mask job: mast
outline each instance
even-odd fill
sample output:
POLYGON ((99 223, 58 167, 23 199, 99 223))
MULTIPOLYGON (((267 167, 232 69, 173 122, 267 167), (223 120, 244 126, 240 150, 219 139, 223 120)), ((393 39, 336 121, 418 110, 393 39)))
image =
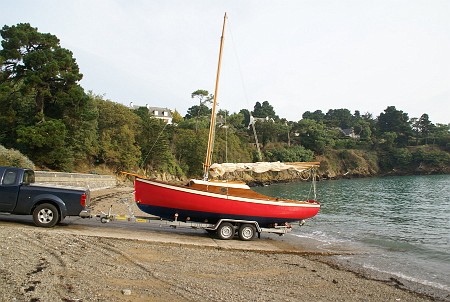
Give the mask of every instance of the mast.
POLYGON ((218 63, 216 78, 214 96, 211 116, 209 133, 208 138, 208 144, 206 157, 204 165, 204 172, 203 179, 208 181, 208 171, 211 164, 212 158, 212 154, 214 143, 215 130, 216 114, 218 87, 220 75, 222 55, 224 38, 224 34, 227 15, 225 12, 224 18, 221 37, 220 42, 219 56, 218 63))

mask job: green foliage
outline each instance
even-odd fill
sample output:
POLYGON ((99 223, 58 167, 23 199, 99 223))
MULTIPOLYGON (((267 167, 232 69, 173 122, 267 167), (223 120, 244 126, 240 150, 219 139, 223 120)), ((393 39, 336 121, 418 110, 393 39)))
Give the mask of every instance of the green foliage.
POLYGON ((409 138, 412 136, 412 130, 409 122, 408 114, 396 109, 395 106, 389 106, 384 112, 379 115, 377 125, 379 134, 382 135, 387 132, 396 133, 397 136, 395 140, 396 147, 403 147, 407 146, 409 138))
POLYGON ((188 176, 197 176, 202 175, 203 171, 203 166, 207 143, 207 136, 208 131, 205 129, 199 129, 198 134, 194 130, 188 129, 179 129, 174 133, 173 142, 177 160, 182 168, 188 176))
POLYGON ((278 117, 275 113, 273 106, 268 103, 270 102, 264 101, 262 104, 258 102, 256 102, 252 115, 255 117, 263 118, 270 117, 268 118, 278 119, 278 117))
POLYGON ((241 136, 241 132, 238 131, 230 125, 222 127, 218 127, 216 130, 216 137, 214 147, 213 158, 213 162, 223 163, 224 162, 252 162, 252 147, 248 144, 248 140, 241 136))
POLYGON ((32 154, 35 164, 42 167, 47 167, 53 169, 61 169, 67 171, 73 170, 73 159, 71 150, 67 149, 66 146, 67 130, 65 124, 60 120, 48 120, 37 124, 29 126, 20 126, 17 130, 17 143, 26 154, 32 154))
POLYGON ((207 103, 211 103, 213 99, 213 95, 209 94, 210 93, 206 90, 197 90, 191 94, 191 98, 197 98, 199 101, 199 105, 195 105, 191 107, 187 110, 187 114, 185 115, 185 119, 189 119, 196 118, 197 120, 195 129, 198 130, 198 126, 199 120, 202 117, 211 115, 211 109, 210 109, 204 104, 207 103))
POLYGON ((143 107, 134 111, 140 118, 140 128, 136 137, 137 143, 141 148, 141 160, 139 166, 148 171, 155 171, 160 173, 167 172, 176 176, 183 176, 183 172, 177 163, 174 155, 171 151, 169 137, 170 132, 168 129, 169 126, 163 121, 150 116, 147 108, 143 107))
POLYGON ((0 143, 9 148, 16 147, 17 134, 16 129, 20 126, 32 125, 33 116, 35 115, 35 106, 34 97, 22 93, 22 89, 24 85, 22 81, 13 85, 13 84, 5 82, 0 82, 0 106, 3 110, 0 110, 0 143))
POLYGON ((13 149, 8 149, 1 145, 0 146, 0 166, 8 166, 26 168, 34 169, 35 167, 34 163, 27 157, 18 151, 13 149))
POLYGON ((239 113, 235 113, 228 116, 227 121, 228 124, 237 130, 245 130, 249 129, 247 127, 248 123, 246 124, 245 120, 245 116, 243 112, 242 111, 239 113))
POLYGON ((303 112, 302 118, 305 119, 313 120, 317 122, 323 122, 325 118, 325 114, 320 110, 317 110, 313 112, 307 111, 304 114, 303 112))
MULTIPOLYGON (((40 32, 26 23, 13 26, 4 26, 0 31, 2 37, 0 55, 0 144, 8 148, 14 148, 20 151, 7 151, 9 155, 21 151, 39 166, 61 170, 71 170, 80 165, 91 167, 102 163, 115 170, 131 170, 142 167, 153 175, 166 172, 178 176, 202 176, 211 110, 206 106, 214 97, 205 90, 195 90, 190 97, 198 100, 198 104, 189 108, 184 120, 177 111, 172 112, 174 125, 166 125, 159 120, 151 117, 145 107, 134 110, 91 93, 86 94, 79 84, 82 76, 71 51, 62 48, 58 38, 52 34, 40 32)), ((255 123, 258 140, 263 146, 265 160, 284 161, 310 161, 316 156, 332 154, 336 164, 329 160, 326 165, 344 173, 349 169, 359 175, 364 175, 363 170, 379 171, 375 158, 378 153, 379 164, 385 170, 412 170, 424 165, 435 167, 445 167, 449 165, 449 153, 443 150, 450 150, 450 125, 432 124, 427 114, 409 120, 408 114, 389 106, 376 119, 367 113, 362 116, 358 110, 352 115, 348 109, 331 109, 325 114, 320 110, 304 112, 302 120, 296 123, 279 118, 268 101, 255 103, 252 116, 269 119, 255 123), (344 137, 339 128, 352 128, 359 138, 344 137), (370 162, 370 167, 363 167, 365 161, 370 162), (366 158, 365 154, 371 154, 371 158, 366 158)), ((219 112, 223 117, 218 119, 213 156, 214 162, 247 162, 257 159, 253 130, 248 128, 250 120, 250 112, 243 108, 239 113, 219 112)), ((0 155, 0 160, 14 164, 29 165, 26 161, 12 157, 0 155)))
POLYGON ((445 171, 450 164, 450 155, 449 153, 434 147, 415 147, 411 148, 392 148, 392 149, 379 152, 379 163, 382 170, 388 172, 394 169, 398 170, 402 173, 410 173, 414 171, 419 171, 425 167, 432 168, 436 168, 441 171, 445 171))
POLYGON ((340 164, 343 170, 344 174, 350 172, 354 175, 364 175, 367 173, 378 173, 378 167, 377 158, 373 153, 356 150, 343 150, 339 151, 338 156, 340 164))
POLYGON ((329 127, 339 127, 343 129, 347 129, 353 127, 353 119, 354 119, 352 115, 348 109, 330 109, 325 116, 324 119, 325 124, 329 127))
POLYGON ((194 118, 189 119, 185 119, 181 121, 178 125, 179 128, 187 129, 191 129, 196 131, 200 129, 209 129, 210 118, 207 116, 203 116, 198 118, 192 119, 194 118))
POLYGON ((180 113, 176 110, 175 110, 173 111, 172 112, 172 120, 173 124, 177 125, 178 124, 182 122, 183 120, 183 118, 180 113))
POLYGON ((211 108, 210 110, 206 105, 202 104, 200 105, 195 105, 188 108, 187 113, 184 118, 186 119, 199 118, 205 116, 210 116, 211 112, 211 108))
POLYGON ((99 112, 93 94, 73 98, 78 101, 79 99, 80 103, 70 105, 71 110, 67 110, 63 117, 63 120, 67 128, 68 132, 67 144, 72 151, 75 163, 84 162, 92 162, 98 151, 98 132, 97 134, 99 112))
POLYGON ((305 148, 302 146, 294 146, 290 147, 284 146, 286 147, 280 147, 269 149, 264 150, 264 157, 266 161, 294 162, 310 161, 314 161, 314 152, 305 148))
POLYGON ((449 152, 450 148, 450 124, 445 125, 443 124, 437 124, 433 129, 430 135, 430 142, 432 139, 432 142, 437 144, 438 146, 445 147, 449 152))
POLYGON ((356 133, 360 135, 360 139, 363 140, 370 142, 372 141, 372 136, 374 127, 373 122, 370 121, 372 120, 362 118, 358 118, 355 122, 353 127, 355 132, 356 133))
POLYGON ((96 125, 97 113, 84 92, 83 88, 78 84, 82 77, 77 64, 70 51, 61 47, 58 39, 55 35, 41 33, 27 23, 22 23, 15 26, 4 26, 0 32, 3 38, 0 53, 2 58, 0 82, 0 103, 6 110, 0 114, 0 124, 3 129, 0 133, 0 141, 7 146, 13 146, 17 144, 20 150, 31 157, 39 165, 43 165, 55 169, 72 170, 75 161, 84 161, 96 152, 96 125))
POLYGON ((295 130, 299 135, 300 140, 300 144, 306 148, 314 151, 319 154, 323 154, 327 148, 332 148, 335 144, 335 140, 334 138, 338 136, 336 130, 326 128, 324 124, 313 120, 303 119, 297 123, 295 130))
POLYGON ((99 163, 104 163, 117 171, 124 170, 130 170, 137 166, 141 155, 140 148, 136 142, 136 135, 139 124, 139 117, 135 114, 127 107, 110 101, 106 101, 97 96, 95 100, 99 113, 98 124, 99 146, 99 151, 97 157, 99 163))
POLYGON ((278 135, 281 131, 281 129, 286 129, 284 125, 279 123, 277 123, 269 120, 267 121, 259 121, 255 122, 255 127, 258 138, 261 144, 264 146, 271 142, 274 143, 278 141, 278 135))
POLYGON ((438 167, 447 166, 447 168, 450 164, 450 153, 437 149, 433 148, 429 148, 423 147, 425 148, 419 148, 412 154, 413 160, 417 165, 424 164, 438 167))
POLYGON ((398 136, 399 135, 395 132, 386 132, 384 133, 383 133, 379 142, 383 149, 388 150, 392 150, 396 146, 395 142, 398 136))
POLYGON ((83 95, 78 91, 83 90, 76 83, 82 79, 82 75, 70 51, 59 46, 59 40, 55 35, 39 33, 36 28, 31 27, 29 23, 22 23, 15 26, 4 26, 0 32, 3 38, 2 43, 2 50, 0 50, 0 56, 4 58, 1 66, 2 76, 2 82, 12 85, 23 82, 22 88, 26 93, 34 96, 36 107, 36 121, 44 121, 46 116, 53 118, 60 118, 60 116, 53 116, 61 113, 50 105, 52 105, 58 108, 62 108, 68 103, 72 103, 77 100, 74 94, 83 95))

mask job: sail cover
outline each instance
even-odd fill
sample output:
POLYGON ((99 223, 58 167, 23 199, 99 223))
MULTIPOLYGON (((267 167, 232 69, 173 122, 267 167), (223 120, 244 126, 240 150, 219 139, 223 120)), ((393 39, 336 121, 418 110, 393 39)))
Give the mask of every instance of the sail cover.
POLYGON ((255 163, 225 163, 219 164, 215 163, 211 165, 209 171, 211 176, 214 177, 222 176, 226 173, 239 172, 247 172, 262 173, 270 171, 280 172, 286 170, 293 170, 301 172, 314 168, 318 168, 320 166, 320 162, 291 162, 287 163, 277 162, 257 162, 255 163))

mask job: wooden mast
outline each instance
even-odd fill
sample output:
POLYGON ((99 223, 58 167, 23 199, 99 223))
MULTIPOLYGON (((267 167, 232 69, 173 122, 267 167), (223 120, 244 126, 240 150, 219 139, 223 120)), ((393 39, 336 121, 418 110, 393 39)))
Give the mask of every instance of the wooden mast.
POLYGON ((206 157, 204 165, 204 172, 203 179, 208 181, 208 172, 211 165, 212 157, 212 153, 214 145, 215 128, 216 116, 217 98, 218 94, 218 87, 220 75, 222 55, 224 38, 224 34, 227 15, 225 12, 224 18, 221 37, 220 42, 219 57, 216 78, 214 96, 211 116, 209 133, 208 138, 208 144, 206 157))

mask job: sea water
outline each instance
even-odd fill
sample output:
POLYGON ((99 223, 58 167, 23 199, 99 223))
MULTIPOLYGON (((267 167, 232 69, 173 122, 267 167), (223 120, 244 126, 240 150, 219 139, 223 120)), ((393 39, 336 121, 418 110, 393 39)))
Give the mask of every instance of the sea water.
MULTIPOLYGON (((450 175, 434 175, 432 176, 411 176, 332 180, 317 182, 317 198, 321 203, 321 209, 318 215, 308 220, 303 227, 294 229, 288 236, 312 239, 317 243, 317 247, 326 251, 343 252, 341 259, 367 269, 373 270, 438 289, 450 293, 450 175)), ((267 195, 292 199, 312 198, 311 183, 288 183, 256 188, 254 190, 267 195)))

